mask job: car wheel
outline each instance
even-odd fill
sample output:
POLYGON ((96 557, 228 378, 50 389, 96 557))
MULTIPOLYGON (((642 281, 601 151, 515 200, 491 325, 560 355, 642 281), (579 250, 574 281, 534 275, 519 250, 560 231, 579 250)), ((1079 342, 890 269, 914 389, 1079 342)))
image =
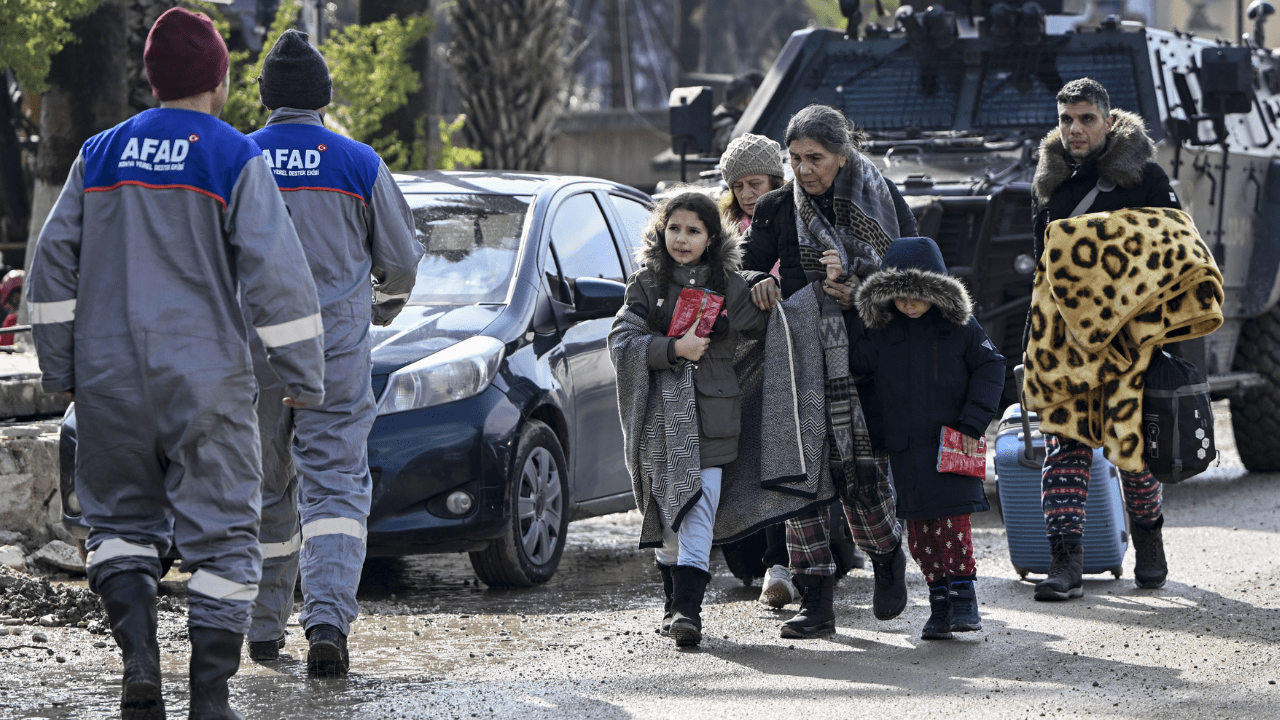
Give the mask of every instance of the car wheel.
POLYGON ((502 537, 492 542, 485 550, 470 553, 472 566, 481 580, 490 587, 527 587, 545 582, 552 577, 559 564, 564 548, 569 515, 567 467, 559 441, 549 427, 537 420, 530 420, 520 435, 508 491, 509 518, 502 537))

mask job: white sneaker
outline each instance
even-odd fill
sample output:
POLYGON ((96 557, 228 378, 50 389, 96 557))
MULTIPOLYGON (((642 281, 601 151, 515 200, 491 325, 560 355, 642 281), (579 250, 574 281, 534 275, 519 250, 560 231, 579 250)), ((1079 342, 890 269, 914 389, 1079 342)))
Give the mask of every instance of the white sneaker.
POLYGON ((781 565, 774 565, 766 572, 759 601, 773 608, 781 608, 790 603, 798 601, 801 597, 792 581, 792 573, 789 568, 781 565))

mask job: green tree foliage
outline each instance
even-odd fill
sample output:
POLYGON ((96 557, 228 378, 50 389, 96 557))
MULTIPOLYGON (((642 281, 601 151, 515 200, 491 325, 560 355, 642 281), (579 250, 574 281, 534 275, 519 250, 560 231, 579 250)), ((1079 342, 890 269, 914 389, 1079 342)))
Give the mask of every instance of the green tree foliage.
MULTIPOLYGON (((247 134, 263 128, 270 112, 261 105, 257 82, 268 50, 273 47, 282 34, 293 25, 302 4, 296 0, 282 0, 263 43, 263 50, 255 60, 251 58, 252 53, 248 49, 230 52, 231 70, 231 84, 227 102, 221 115, 222 119, 237 129, 247 134)), ((212 9, 212 3, 192 3, 209 7, 205 12, 215 19, 215 23, 225 39, 228 35, 228 23, 212 9)))
POLYGON ((443 118, 439 120, 439 136, 442 146, 435 160, 434 168, 444 170, 452 170, 459 167, 470 168, 478 166, 483 160, 483 155, 481 151, 475 149, 454 146, 452 137, 464 127, 466 118, 465 114, 459 114, 452 123, 447 123, 443 118))
MULTIPOLYGON (((334 100, 327 111, 332 128, 374 148, 392 170, 428 167, 428 148, 424 117, 415 122, 416 139, 407 144, 394 136, 379 137, 384 117, 405 105, 408 95, 420 88, 419 76, 407 61, 408 49, 432 31, 432 21, 425 17, 411 17, 403 21, 394 17, 364 26, 354 25, 333 33, 319 47, 329 65, 334 86, 334 100)), ((283 0, 263 42, 264 51, 254 59, 248 50, 231 53, 232 77, 228 100, 221 118, 242 132, 250 133, 264 126, 270 112, 261 105, 257 82, 268 50, 275 45, 281 35, 295 23, 301 4, 296 0, 283 0)), ((480 151, 454 146, 451 137, 463 127, 464 115, 450 123, 440 120, 441 149, 433 165, 443 168, 474 166, 480 162, 480 151)), ((197 1, 187 3, 210 14, 226 38, 229 26, 210 4, 197 1)))
POLYGON ((464 109, 468 112, 467 134, 481 151, 486 167, 514 170, 536 170, 541 168, 556 134, 556 121, 563 108, 562 94, 568 85, 570 8, 567 0, 523 0, 519 2, 493 2, 489 0, 454 0, 447 9, 454 36, 449 56, 464 109))
POLYGON ((0 4, 0 67, 8 66, 13 69, 18 80, 29 92, 38 93, 46 90, 51 57, 74 39, 70 26, 70 20, 89 13, 97 7, 99 0, 2 0, 0 4))
POLYGON ((407 143, 395 136, 378 137, 384 118, 405 104, 409 94, 422 87, 418 73, 406 63, 407 53, 413 45, 430 33, 432 26, 430 18, 416 16, 401 20, 393 15, 386 20, 366 25, 353 25, 332 33, 322 49, 330 65, 335 95, 342 103, 331 106, 331 116, 354 139, 371 144, 392 170, 426 166, 427 147, 420 121, 416 139, 407 143))

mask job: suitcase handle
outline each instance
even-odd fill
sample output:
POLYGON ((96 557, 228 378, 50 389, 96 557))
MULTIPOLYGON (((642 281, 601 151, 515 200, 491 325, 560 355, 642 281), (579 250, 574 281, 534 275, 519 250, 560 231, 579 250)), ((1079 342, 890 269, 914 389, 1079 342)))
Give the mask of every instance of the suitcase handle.
POLYGON ((1026 407, 1023 391, 1025 368, 1020 364, 1014 367, 1015 380, 1018 390, 1020 409, 1020 416, 1023 429, 1024 448, 1018 454, 1018 463, 1025 468, 1040 471, 1043 467, 1044 456, 1043 451, 1037 451, 1032 442, 1032 432, 1029 417, 1029 412, 1026 407))

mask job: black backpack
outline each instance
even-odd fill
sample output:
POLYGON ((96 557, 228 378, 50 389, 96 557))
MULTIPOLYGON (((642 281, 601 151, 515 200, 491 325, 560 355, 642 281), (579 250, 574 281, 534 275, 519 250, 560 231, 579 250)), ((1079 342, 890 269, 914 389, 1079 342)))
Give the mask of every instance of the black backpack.
POLYGON ((1203 472, 1218 455, 1214 440, 1213 417, 1208 385, 1194 364, 1156 348, 1146 374, 1142 413, 1144 440, 1144 458, 1149 469, 1160 482, 1174 484, 1203 472))

